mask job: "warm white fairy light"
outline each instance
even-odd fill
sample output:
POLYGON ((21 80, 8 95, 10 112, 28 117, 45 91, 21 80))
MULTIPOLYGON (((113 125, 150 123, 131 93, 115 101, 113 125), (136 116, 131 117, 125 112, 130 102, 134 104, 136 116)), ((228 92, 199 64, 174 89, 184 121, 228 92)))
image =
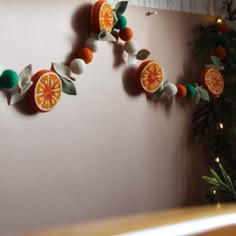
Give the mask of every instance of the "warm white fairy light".
POLYGON ((220 18, 217 19, 217 24, 222 24, 223 22, 224 21, 220 18))
POLYGON ((216 157, 215 160, 216 163, 220 163, 220 158, 218 157, 216 157))
POLYGON ((213 190, 213 194, 216 195, 216 190, 213 190))
POLYGON ((221 129, 223 129, 224 128, 223 123, 219 123, 220 130, 221 129))

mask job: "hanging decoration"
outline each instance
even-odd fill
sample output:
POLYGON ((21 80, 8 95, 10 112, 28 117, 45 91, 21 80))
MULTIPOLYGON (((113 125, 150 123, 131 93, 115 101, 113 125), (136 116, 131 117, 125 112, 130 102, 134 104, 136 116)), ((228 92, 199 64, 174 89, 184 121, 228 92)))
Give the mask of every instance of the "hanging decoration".
MULTIPOLYGON (((46 69, 40 71, 32 76, 32 65, 28 65, 19 75, 15 72, 11 70, 4 70, 0 78, 0 86, 5 89, 13 89, 10 105, 25 99, 32 108, 38 112, 47 112, 52 110, 60 100, 62 92, 71 95, 77 94, 74 82, 85 70, 87 65, 93 61, 93 53, 97 52, 101 41, 108 41, 117 42, 120 38, 123 42, 124 51, 128 54, 128 64, 137 64, 137 61, 144 61, 137 67, 136 77, 137 87, 143 92, 152 95, 154 101, 163 94, 170 97, 174 96, 192 98, 198 103, 201 99, 209 101, 208 93, 213 96, 219 96, 223 91, 223 77, 219 75, 218 69, 209 69, 209 72, 204 75, 200 86, 197 84, 180 84, 176 85, 165 80, 164 75, 164 71, 160 63, 155 60, 149 60, 148 58, 151 54, 149 50, 145 49, 138 49, 138 45, 133 38, 134 34, 131 28, 127 26, 127 20, 124 14, 128 5, 128 1, 119 1, 113 9, 107 1, 103 0, 99 0, 92 6, 91 13, 91 35, 86 41, 83 48, 79 49, 77 57, 72 60, 68 66, 58 63, 52 63, 51 70, 46 69), (219 76, 212 78, 213 84, 209 79, 212 74, 217 75, 217 71, 219 76), (117 32, 118 38, 114 36, 113 32, 117 32)), ((221 49, 217 49, 215 55, 224 54, 221 49)), ((219 31, 226 31, 222 26, 219 31)))

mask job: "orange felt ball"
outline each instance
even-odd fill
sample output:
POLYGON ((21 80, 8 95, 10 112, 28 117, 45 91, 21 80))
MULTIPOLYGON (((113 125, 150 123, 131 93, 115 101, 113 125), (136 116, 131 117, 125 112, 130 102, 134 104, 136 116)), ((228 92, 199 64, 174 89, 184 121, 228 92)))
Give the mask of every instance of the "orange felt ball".
POLYGON ((224 59, 226 55, 226 49, 220 46, 216 48, 213 53, 215 57, 216 56, 220 58, 220 59, 224 59))
POLYGON ((125 27, 125 28, 119 31, 119 36, 123 41, 127 41, 131 40, 133 36, 133 32, 129 27, 125 27))
POLYGON ((177 90, 178 90, 176 96, 177 97, 185 97, 187 94, 187 90, 185 86, 181 84, 176 84, 177 90))
POLYGON ((93 54, 91 50, 88 48, 82 48, 78 53, 78 58, 79 58, 85 61, 86 65, 87 64, 91 62, 93 58, 93 54))

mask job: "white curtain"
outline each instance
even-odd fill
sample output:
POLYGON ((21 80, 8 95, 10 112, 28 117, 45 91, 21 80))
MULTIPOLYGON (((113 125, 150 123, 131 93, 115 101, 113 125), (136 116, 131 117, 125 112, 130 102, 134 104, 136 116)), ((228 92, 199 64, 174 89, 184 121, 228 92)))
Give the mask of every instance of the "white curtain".
MULTIPOLYGON (((209 15, 217 15, 222 14, 221 4, 222 0, 129 0, 129 4, 131 5, 140 6, 151 8, 163 9, 170 10, 195 13, 209 15)), ((111 3, 114 4, 118 2, 120 0, 107 0, 111 3)))

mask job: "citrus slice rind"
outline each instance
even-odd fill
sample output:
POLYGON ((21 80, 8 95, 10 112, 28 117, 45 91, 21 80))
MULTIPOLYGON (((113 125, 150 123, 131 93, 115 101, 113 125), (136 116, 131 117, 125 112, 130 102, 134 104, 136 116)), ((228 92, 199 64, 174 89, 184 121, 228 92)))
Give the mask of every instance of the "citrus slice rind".
POLYGON ((91 13, 91 23, 92 31, 97 34, 101 32, 101 31, 105 29, 106 31, 106 32, 110 33, 112 30, 114 22, 113 11, 111 5, 107 2, 103 0, 99 0, 101 1, 98 1, 93 5, 91 13))
POLYGON ((56 105, 60 99, 62 91, 62 84, 60 79, 57 74, 51 71, 46 70, 42 70, 35 74, 32 79, 33 83, 33 85, 30 89, 29 93, 28 94, 28 100, 29 102, 36 111, 45 112, 51 111, 56 105))
POLYGON ((212 96, 216 96, 216 97, 220 96, 223 92, 224 88, 224 80, 221 74, 217 69, 212 68, 208 68, 204 70, 202 74, 202 84, 212 96))
POLYGON ((161 86, 163 81, 163 70, 161 66, 156 62, 154 61, 152 61, 148 63, 143 69, 140 76, 140 80, 142 88, 147 92, 152 93, 156 92, 161 86))

